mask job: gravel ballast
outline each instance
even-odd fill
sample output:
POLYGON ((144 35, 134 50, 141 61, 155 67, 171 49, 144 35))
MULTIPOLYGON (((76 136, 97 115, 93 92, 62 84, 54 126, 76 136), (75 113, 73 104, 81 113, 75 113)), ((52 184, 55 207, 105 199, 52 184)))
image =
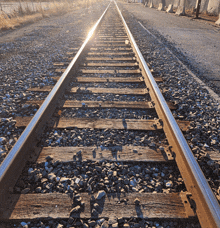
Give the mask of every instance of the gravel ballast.
POLYGON ((219 186, 220 172, 219 168, 220 160, 213 161, 209 155, 213 151, 219 154, 220 149, 219 145, 220 135, 220 111, 218 102, 213 98, 205 88, 199 84, 176 59, 170 52, 168 52, 164 45, 159 42, 152 36, 139 24, 137 19, 130 14, 124 7, 123 15, 147 63, 149 63, 149 67, 155 72, 160 72, 163 76, 164 82, 158 84, 159 88, 165 91, 164 96, 166 100, 170 100, 176 103, 179 109, 172 111, 174 117, 177 119, 187 119, 191 121, 191 125, 190 130, 184 133, 184 135, 192 151, 218 199, 220 201, 220 190, 219 186))
POLYGON ((28 106, 24 103, 29 100, 40 99, 45 99, 48 93, 36 93, 26 90, 31 87, 41 87, 56 84, 52 77, 57 75, 53 63, 59 61, 66 61, 66 52, 70 52, 70 48, 79 48, 82 44, 91 28, 102 14, 108 3, 96 3, 86 10, 79 9, 61 16, 57 17, 46 18, 34 24, 28 25, 14 31, 8 31, 0 33, 0 57, 1 61, 0 72, 1 79, 0 92, 0 125, 1 123, 0 136, 2 139, 0 142, 0 164, 11 148, 15 141, 16 142, 22 131, 15 128, 14 116, 23 116, 34 115, 37 110, 36 106, 28 106))
MULTIPOLYGON (((14 189, 14 193, 46 193, 57 192, 75 195, 82 192, 96 193, 102 191, 106 193, 125 192, 151 192, 155 193, 162 192, 166 193, 186 191, 182 178, 175 164, 162 164, 124 163, 103 161, 99 162, 88 161, 80 162, 80 150, 78 156, 74 157, 72 162, 66 163, 51 160, 49 156, 45 163, 36 164, 28 163, 14 189)), ((177 110, 171 111, 176 119, 191 120, 191 128, 184 134, 210 185, 218 199, 220 194, 219 181, 220 177, 219 168, 219 162, 211 160, 210 151, 219 151, 220 130, 220 113, 218 104, 205 89, 200 86, 193 78, 160 43, 148 34, 140 25, 127 11, 122 11, 131 30, 145 58, 154 74, 162 76, 164 81, 158 84, 167 101, 174 101, 177 105, 177 110)), ((52 65, 53 61, 61 61, 72 44, 74 37, 80 37, 79 46, 86 35, 83 25, 90 20, 90 24, 94 24, 95 18, 90 18, 89 14, 80 15, 80 10, 73 13, 80 23, 70 22, 74 15, 62 16, 53 22, 48 19, 51 24, 58 23, 60 33, 49 38, 45 41, 41 41, 43 48, 38 50, 32 39, 28 40, 31 46, 25 47, 19 47, 32 53, 25 59, 24 53, 12 54, 12 46, 16 46, 23 38, 2 45, 2 50, 6 50, 5 55, 0 53, 4 57, 0 75, 13 75, 13 77, 4 77, 4 83, 2 87, 2 108, 0 112, 1 119, 0 142, 3 153, 0 158, 1 163, 9 150, 9 143, 14 144, 22 131, 15 128, 14 116, 34 115, 38 107, 34 105, 25 106, 25 101, 35 99, 36 93, 38 99, 45 98, 45 93, 37 93, 22 91, 35 86, 53 85, 55 81, 50 78, 55 75, 52 65), (29 61, 36 51, 35 63, 30 66, 29 61), (14 65, 18 65, 19 71, 13 69, 14 65), (68 21, 64 28, 62 23, 68 21), (19 77, 18 88, 16 81, 19 77), (15 90, 11 89, 15 86, 15 90)), ((42 147, 53 146, 86 146, 109 147, 117 145, 149 146, 150 148, 157 149, 162 145, 166 145, 167 141, 163 132, 146 131, 148 132, 121 130, 100 130, 71 128, 73 129, 50 129, 42 135, 42 141, 37 145, 42 147)), ((148 119, 157 116, 152 111, 106 109, 94 109, 74 108, 61 110, 63 117, 117 118, 148 119)), ((21 227, 69 227, 73 226, 94 227, 107 227, 110 221, 72 219, 70 215, 70 220, 55 220, 31 222, 25 221, 14 226, 21 227)), ((111 227, 200 227, 197 223, 183 223, 176 221, 149 221, 131 218, 122 220, 116 219, 111 227)), ((101 94, 64 95, 64 99, 90 100, 135 101, 150 100, 148 95, 144 96, 101 94)), ((105 7, 96 8, 90 8, 92 14, 101 15, 105 7)), ((129 87, 128 83, 117 84, 119 88, 129 87)), ((105 83, 106 88, 112 87, 115 83, 105 83)), ((92 84, 86 86, 100 87, 100 83, 92 84)), ((39 34, 34 30, 35 43, 39 34)), ((46 36, 47 30, 42 30, 42 35, 46 36)), ((132 87, 138 87, 143 85, 138 83, 132 87)), ((25 37, 24 41, 30 38, 25 37)), ((100 192, 100 197, 104 193, 100 192)))

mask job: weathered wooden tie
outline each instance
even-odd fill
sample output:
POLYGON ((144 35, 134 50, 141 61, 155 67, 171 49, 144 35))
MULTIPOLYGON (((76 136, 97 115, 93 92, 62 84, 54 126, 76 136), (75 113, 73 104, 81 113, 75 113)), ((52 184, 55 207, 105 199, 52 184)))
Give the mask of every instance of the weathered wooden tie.
MULTIPOLYGON (((132 130, 159 130, 163 129, 163 128, 160 122, 156 120, 136 119, 111 119, 79 118, 68 118, 62 117, 62 118, 51 120, 51 126, 55 128, 60 128, 64 129, 69 128, 79 128, 100 129, 111 129, 132 130)), ((15 118, 16 122, 16 127, 26 127, 30 121, 31 121, 32 117, 17 117, 15 118)), ((184 131, 188 130, 188 129, 190 125, 190 121, 183 121, 177 120, 177 122, 181 130, 184 131)))
MULTIPOLYGON (((132 101, 86 101, 70 100, 66 100, 62 108, 123 108, 130 109, 128 108, 135 109, 154 109, 154 104, 153 106, 152 102, 144 101, 138 101, 140 102, 132 101)), ((43 100, 29 100, 31 101, 27 101, 26 104, 39 105, 40 105, 45 101, 43 100)), ((167 105, 168 103, 170 109, 176 109, 176 107, 173 102, 167 102, 167 105)))
MULTIPOLYGON (((116 217, 130 218, 155 219, 153 218, 162 219, 166 218, 173 219, 186 219, 195 217, 195 215, 186 196, 186 193, 171 193, 167 194, 161 193, 156 194, 152 193, 108 194, 100 200, 97 200, 100 210, 97 217, 94 217, 91 213, 91 208, 92 206, 90 200, 92 195, 85 193, 81 193, 80 195, 85 205, 80 211, 71 215, 76 218, 86 219, 109 218, 116 217), (134 202, 137 197, 141 200, 140 205, 136 205, 134 202)), ((70 211, 74 206, 73 201, 68 194, 56 193, 47 193, 43 194, 15 194, 11 195, 10 200, 16 205, 8 205, 8 208, 0 208, 4 212, 0 215, 0 219, 5 220, 44 219, 52 218, 53 219, 68 219, 70 215, 70 211)))
POLYGON ((46 162, 46 157, 49 156, 55 161, 59 160, 62 162, 69 162, 73 161, 75 156, 80 152, 81 156, 81 161, 88 161, 86 160, 97 161, 106 160, 110 161, 133 162, 165 162, 169 160, 173 160, 173 156, 169 156, 165 153, 163 154, 158 150, 154 150, 148 147, 134 146, 124 146, 102 147, 93 146, 89 147, 44 147, 41 152, 38 158, 37 163, 46 162))

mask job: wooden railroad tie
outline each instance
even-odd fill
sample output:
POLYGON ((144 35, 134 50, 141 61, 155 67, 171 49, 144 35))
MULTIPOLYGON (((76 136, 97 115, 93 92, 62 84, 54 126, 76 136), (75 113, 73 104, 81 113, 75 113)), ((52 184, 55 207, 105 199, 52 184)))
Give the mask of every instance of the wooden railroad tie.
MULTIPOLYGON (((132 101, 86 101, 70 100, 66 100, 62 108, 114 108, 141 109, 153 109, 156 107, 151 103, 153 102, 143 101, 138 101, 140 102, 132 101)), ((27 101, 26 104, 36 105, 40 106, 44 101, 45 100, 29 100, 31 101, 27 101)), ((170 109, 175 110, 176 108, 176 106, 172 103, 174 102, 167 102, 168 105, 170 109)))
MULTIPOLYGON (((186 196, 188 193, 156 193, 158 194, 150 193, 126 193, 108 194, 99 200, 96 200, 100 209, 98 214, 95 218, 91 212, 91 208, 92 206, 90 200, 92 196, 87 193, 80 193, 82 200, 85 204, 85 206, 77 212, 71 215, 75 218, 88 219, 109 218, 114 217, 119 218, 121 217, 126 218, 135 217, 133 218, 152 219, 156 218, 159 219, 181 219, 196 218, 195 214, 191 208, 188 200, 186 196), (134 202, 136 198, 140 198, 140 204, 137 206, 134 202)), ((68 194, 56 193, 46 193, 42 194, 12 194, 10 197, 10 201, 14 203, 6 208, 0 208, 2 212, 0 216, 0 220, 14 220, 37 219, 58 219, 68 219, 70 216, 70 211, 74 206, 73 201, 68 194)))
MULTIPOLYGON (((57 118, 51 119, 51 127, 64 129, 69 128, 75 128, 103 129, 110 129, 131 130, 162 130, 163 128, 159 121, 155 120, 137 119, 98 119, 90 118, 68 118, 62 117, 58 119, 57 118)), ((33 117, 17 117, 15 118, 16 122, 16 127, 26 127, 29 123, 33 117)), ((177 122, 181 130, 184 131, 188 130, 190 125, 190 121, 185 121, 177 120, 177 122)))

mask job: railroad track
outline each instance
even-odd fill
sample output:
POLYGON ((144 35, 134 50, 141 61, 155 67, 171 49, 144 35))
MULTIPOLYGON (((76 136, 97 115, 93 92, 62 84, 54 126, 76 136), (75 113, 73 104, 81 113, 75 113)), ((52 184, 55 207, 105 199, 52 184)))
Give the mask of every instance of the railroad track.
POLYGON ((136 44, 116 3, 111 2, 88 36, 81 49, 69 51, 66 62, 54 63, 58 76, 53 78, 58 81, 54 87, 47 86, 28 89, 37 93, 50 93, 44 101, 35 100, 26 102, 30 105, 36 105, 40 107, 34 117, 17 117, 16 127, 26 127, 19 139, 0 167, 0 188, 1 192, 0 220, 6 224, 10 224, 16 221, 35 221, 52 219, 65 220, 67 226, 83 226, 83 221, 90 226, 98 225, 104 227, 108 225, 115 227, 120 226, 129 227, 135 221, 143 226, 146 220, 180 220, 184 222, 195 221, 198 217, 201 227, 219 227, 219 205, 191 152, 181 132, 189 129, 190 121, 175 121, 169 109, 177 108, 172 102, 166 102, 156 83, 160 83, 164 79, 153 77, 136 44), (56 140, 50 139, 51 135, 55 136, 56 140))

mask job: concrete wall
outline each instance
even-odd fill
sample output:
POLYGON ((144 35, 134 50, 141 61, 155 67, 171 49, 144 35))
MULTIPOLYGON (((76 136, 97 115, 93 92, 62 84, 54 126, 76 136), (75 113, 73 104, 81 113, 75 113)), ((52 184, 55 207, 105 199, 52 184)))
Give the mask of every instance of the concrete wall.
POLYGON ((220 0, 210 0, 208 4, 207 11, 208 14, 215 15, 219 15, 220 11, 220 0))
MULTIPOLYGON (((219 15, 220 11, 220 0, 203 0, 201 1, 200 12, 207 12, 208 14, 215 15, 219 15)), ((143 2, 149 2, 147 3, 153 2, 154 6, 157 7, 160 5, 158 4, 164 2, 165 6, 169 7, 168 6, 169 4, 173 4, 173 7, 176 8, 181 4, 179 3, 183 1, 181 0, 143 0, 143 2)), ((192 7, 196 7, 197 5, 197 0, 185 0, 185 8, 188 9, 192 9, 192 7)))

